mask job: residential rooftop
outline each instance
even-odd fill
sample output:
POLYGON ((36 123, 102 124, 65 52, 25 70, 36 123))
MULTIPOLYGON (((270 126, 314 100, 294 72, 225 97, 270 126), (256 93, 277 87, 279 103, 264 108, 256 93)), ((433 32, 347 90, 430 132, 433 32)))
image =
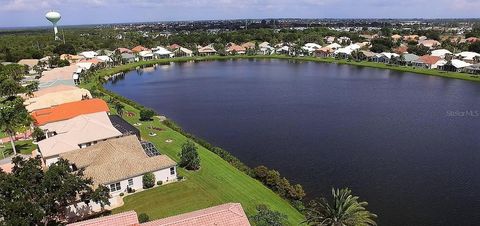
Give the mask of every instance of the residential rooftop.
POLYGON ((31 115, 36 122, 37 125, 44 125, 48 123, 60 121, 70 119, 80 115, 93 113, 100 112, 108 112, 109 110, 108 106, 106 102, 100 99, 87 99, 89 100, 84 100, 62 104, 60 105, 45 109, 37 110, 32 112, 31 115))
POLYGON ((132 135, 114 139, 110 139, 85 148, 61 154, 60 157, 68 160, 78 168, 85 168, 84 175, 93 179, 95 185, 113 183, 129 178, 142 175, 148 172, 151 172, 176 166, 176 163, 166 155, 161 155, 148 157, 136 136, 132 135))

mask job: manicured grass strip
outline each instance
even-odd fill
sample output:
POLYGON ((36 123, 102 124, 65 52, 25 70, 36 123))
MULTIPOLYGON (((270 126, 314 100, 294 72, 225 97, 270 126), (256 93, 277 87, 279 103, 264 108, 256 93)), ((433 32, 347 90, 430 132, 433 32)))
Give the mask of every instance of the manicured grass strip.
MULTIPOLYGON (((36 145, 32 143, 32 140, 26 140, 24 141, 19 141, 15 142, 15 146, 18 153, 22 154, 29 155, 33 152, 32 151, 36 149, 36 145)), ((10 142, 5 142, 0 148, 0 159, 2 159, 5 157, 11 156, 13 154, 13 150, 11 146, 10 142)))
MULTIPOLYGON (((303 216, 285 200, 256 180, 235 168, 215 154, 198 145, 201 162, 201 170, 194 172, 186 171, 179 168, 179 174, 186 177, 185 181, 166 185, 161 187, 138 193, 124 198, 125 205, 112 211, 115 213, 123 212, 129 210, 134 210, 138 213, 146 213, 153 219, 161 218, 188 212, 229 202, 240 202, 249 216, 256 212, 255 207, 260 204, 265 204, 269 206, 273 209, 288 215, 288 223, 292 225, 297 225, 303 220, 303 216)), ((165 154, 177 161, 179 160, 178 155, 181 149, 181 145, 188 140, 187 138, 165 126, 156 118, 151 122, 140 122, 143 124, 139 128, 143 138, 155 144, 162 154, 165 154), (150 137, 148 132, 154 132, 158 136, 150 137), (149 127, 160 128, 163 130, 158 131, 149 127), (164 142, 168 139, 174 140, 171 143, 164 142)), ((134 112, 136 115, 132 117, 124 116, 126 120, 133 124, 138 122, 139 111, 130 106, 126 106, 125 112, 134 112)))

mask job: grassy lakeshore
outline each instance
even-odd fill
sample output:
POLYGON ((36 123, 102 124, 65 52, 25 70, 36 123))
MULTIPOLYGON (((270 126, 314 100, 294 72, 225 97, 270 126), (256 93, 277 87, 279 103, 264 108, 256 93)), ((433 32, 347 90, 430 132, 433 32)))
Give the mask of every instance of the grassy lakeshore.
MULTIPOLYGON (((198 145, 202 168, 196 172, 189 172, 179 168, 179 174, 186 177, 185 181, 167 185, 125 197, 125 205, 112 211, 116 213, 134 209, 139 213, 146 213, 153 219, 175 215, 228 202, 240 202, 248 215, 255 214, 255 205, 264 204, 288 216, 288 224, 297 225, 303 220, 303 216, 286 201, 259 182, 234 167, 212 152, 198 145)), ((101 83, 106 78, 117 73, 129 71, 138 67, 171 62, 243 59, 279 59, 344 64, 402 71, 427 75, 475 81, 480 81, 480 79, 472 77, 467 74, 448 72, 399 66, 394 66, 371 62, 359 62, 343 60, 336 60, 331 58, 295 57, 272 55, 274 56, 232 56, 224 57, 220 56, 177 58, 138 62, 98 71, 95 75, 98 79, 94 79, 90 82, 82 84, 82 87, 93 90, 98 89, 107 95, 102 98, 108 99, 115 97, 126 105, 125 112, 131 112, 136 115, 131 117, 123 116, 126 120, 133 124, 138 122, 140 105, 110 92, 105 90, 101 83)), ((153 122, 143 122, 139 128, 143 138, 154 143, 160 151, 178 162, 181 144, 187 140, 185 136, 171 129, 155 118, 153 122), (150 137, 148 132, 156 132, 156 136, 150 137), (171 143, 164 142, 169 139, 174 141, 171 143), (151 127, 158 128, 154 131, 151 127)))

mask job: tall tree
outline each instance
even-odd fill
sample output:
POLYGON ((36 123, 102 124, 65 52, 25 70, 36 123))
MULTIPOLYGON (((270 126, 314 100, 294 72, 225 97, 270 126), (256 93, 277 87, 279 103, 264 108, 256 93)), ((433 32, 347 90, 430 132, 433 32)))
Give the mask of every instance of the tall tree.
POLYGON ((330 202, 324 198, 317 199, 310 202, 306 210, 306 221, 304 221, 310 225, 327 226, 372 226, 377 224, 374 220, 377 216, 364 208, 368 205, 368 203, 359 201, 359 197, 351 194, 351 190, 347 188, 341 189, 332 189, 333 200, 330 202))
POLYGON ((119 101, 115 101, 113 105, 115 106, 113 106, 115 110, 120 117, 123 117, 124 110, 125 106, 120 102, 119 101))
POLYGON ((102 206, 110 204, 108 200, 108 190, 105 186, 100 186, 94 191, 92 187, 93 183, 91 179, 85 178, 82 170, 74 171, 70 168, 68 161, 62 159, 56 163, 49 166, 48 170, 43 171, 40 157, 26 160, 18 156, 13 159, 14 166, 11 174, 8 174, 0 170, 0 217, 2 220, 1 224, 10 225, 48 225, 61 223, 66 219, 66 215, 65 207, 80 202, 88 203, 92 201, 102 206))
POLYGON ((31 118, 26 109, 21 98, 18 97, 13 100, 6 100, 0 104, 0 129, 3 131, 9 136, 13 151, 15 156, 17 154, 16 147, 15 148, 14 138, 16 131, 22 127, 29 126, 32 121, 31 118))
POLYGON ((185 168, 189 170, 198 170, 200 167, 200 158, 197 149, 195 145, 191 140, 188 141, 182 145, 182 149, 180 155, 180 166, 185 168))

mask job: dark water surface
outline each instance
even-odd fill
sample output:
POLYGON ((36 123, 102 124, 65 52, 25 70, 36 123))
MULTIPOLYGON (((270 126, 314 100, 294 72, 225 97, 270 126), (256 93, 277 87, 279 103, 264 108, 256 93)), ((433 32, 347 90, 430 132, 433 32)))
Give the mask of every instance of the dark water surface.
POLYGON ((471 82, 377 69, 341 65, 306 62, 301 63, 277 60, 238 60, 175 64, 158 66, 156 70, 134 71, 129 73, 122 79, 106 84, 106 88, 154 109, 171 118, 188 131, 226 149, 250 166, 264 165, 278 170, 293 182, 302 184, 310 196, 328 195, 331 187, 349 187, 363 199, 368 201, 370 210, 379 215, 379 225, 480 225, 480 114, 480 89, 480 84, 471 82), (474 114, 461 116, 466 111, 474 114))

